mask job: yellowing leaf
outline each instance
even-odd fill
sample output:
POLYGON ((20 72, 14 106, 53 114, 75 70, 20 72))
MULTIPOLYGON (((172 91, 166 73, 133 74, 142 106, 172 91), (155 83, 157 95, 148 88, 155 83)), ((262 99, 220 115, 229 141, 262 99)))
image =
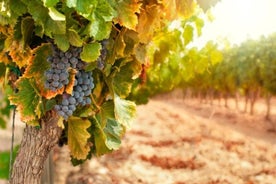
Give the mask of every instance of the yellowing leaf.
POLYGON ((212 64, 216 64, 222 61, 223 57, 222 53, 220 52, 221 51, 215 50, 210 53, 211 59, 212 64))
POLYGON ((75 74, 78 72, 73 69, 70 69, 69 74, 69 82, 66 87, 65 90, 67 94, 72 94, 75 81, 75 74))
POLYGON ((118 13, 117 19, 116 17, 114 21, 130 29, 135 30, 138 23, 138 19, 137 15, 140 11, 141 4, 137 1, 139 0, 121 0, 116 2, 116 9, 118 13))
POLYGON ((191 16, 194 11, 195 5, 194 0, 164 0, 163 3, 163 12, 165 16, 166 19, 169 20, 178 19, 176 18, 182 17, 186 18, 190 16, 191 16))
POLYGON ((50 68, 50 64, 47 61, 47 57, 52 54, 52 51, 51 44, 42 44, 42 45, 33 50, 31 55, 32 55, 28 60, 28 65, 23 76, 29 78, 34 78, 38 79, 43 78, 44 74, 45 71, 50 68))
POLYGON ((90 135, 88 131, 86 130, 91 126, 91 122, 88 120, 83 119, 76 117, 70 117, 68 120, 68 144, 72 157, 76 158, 77 159, 86 159, 87 156, 90 150, 90 148, 88 144, 88 138, 90 138, 90 135))
POLYGON ((161 20, 162 11, 161 11, 160 7, 156 5, 151 5, 153 6, 147 6, 143 9, 142 9, 140 14, 139 17, 139 21, 137 26, 136 29, 139 34, 140 41, 144 43, 146 43, 151 40, 152 37, 154 32, 158 29, 159 29, 162 21, 161 20))
POLYGON ((22 67, 26 66, 28 63, 28 61, 31 56, 31 49, 29 47, 25 47, 24 49, 24 45, 19 43, 18 41, 13 41, 10 47, 9 54, 14 62, 21 68, 22 67))
POLYGON ((62 94, 64 91, 64 87, 56 91, 52 91, 47 89, 44 87, 45 81, 46 80, 44 74, 46 70, 50 67, 49 63, 47 62, 47 58, 52 52, 51 44, 43 44, 32 51, 32 57, 29 58, 28 65, 24 74, 24 77, 29 78, 34 78, 35 80, 36 85, 39 90, 40 94, 47 99, 50 99, 54 97, 59 94, 62 94))

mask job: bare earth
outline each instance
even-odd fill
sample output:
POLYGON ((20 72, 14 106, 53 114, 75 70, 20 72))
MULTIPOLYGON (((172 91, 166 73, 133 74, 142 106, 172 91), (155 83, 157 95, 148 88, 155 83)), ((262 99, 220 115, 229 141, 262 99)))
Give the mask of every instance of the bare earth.
POLYGON ((259 102, 256 107, 256 115, 252 116, 239 112, 234 109, 234 103, 230 104, 232 108, 228 109, 216 104, 212 106, 205 104, 200 104, 194 100, 185 101, 181 100, 173 99, 162 96, 151 100, 147 105, 138 106, 138 117, 131 130, 129 130, 123 140, 121 149, 111 154, 95 159, 90 162, 90 173, 75 174, 71 173, 67 183, 112 184, 276 184, 276 134, 273 130, 273 124, 264 120, 264 102, 259 102))
MULTIPOLYGON (((265 107, 263 101, 258 101, 256 108, 256 115, 252 116, 237 111, 234 107, 233 101, 231 101, 229 109, 219 106, 217 102, 212 106, 208 104, 200 104, 195 100, 184 101, 181 99, 176 99, 169 96, 160 96, 153 99, 146 105, 138 106, 137 120, 133 125, 131 130, 128 130, 123 140, 121 149, 112 153, 101 157, 92 159, 89 163, 89 172, 85 172, 79 173, 75 167, 74 172, 68 162, 59 158, 67 155, 63 149, 62 154, 54 156, 56 168, 56 177, 61 178, 58 183, 63 184, 67 174, 71 171, 67 178, 67 184, 164 184, 276 184, 276 134, 273 128, 276 127, 276 107, 273 107, 274 123, 265 121, 264 116, 265 107)), ((276 104, 276 99, 271 103, 276 104)))

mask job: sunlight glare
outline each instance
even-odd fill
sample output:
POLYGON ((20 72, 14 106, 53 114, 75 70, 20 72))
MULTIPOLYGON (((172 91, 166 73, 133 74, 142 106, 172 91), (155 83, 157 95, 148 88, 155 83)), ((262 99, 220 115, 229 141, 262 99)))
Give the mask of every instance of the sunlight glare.
POLYGON ((215 20, 212 22, 206 22, 203 31, 203 35, 197 42, 200 44, 209 40, 218 40, 223 38, 227 38, 232 44, 238 44, 248 38, 257 39, 262 35, 266 35, 271 33, 276 32, 276 1, 274 0, 222 0, 211 10, 215 20))

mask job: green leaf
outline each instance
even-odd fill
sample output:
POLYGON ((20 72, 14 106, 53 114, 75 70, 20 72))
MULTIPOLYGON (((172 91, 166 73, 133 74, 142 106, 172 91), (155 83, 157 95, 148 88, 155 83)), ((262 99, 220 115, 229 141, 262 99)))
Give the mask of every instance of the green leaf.
POLYGON ((24 46, 30 42, 31 40, 31 38, 33 33, 34 25, 34 21, 29 15, 28 17, 24 17, 21 24, 21 32, 24 46))
POLYGON ((83 43, 83 41, 78 33, 73 29, 68 29, 67 36, 70 43, 72 45, 76 47, 82 47, 83 43))
POLYGON ((94 21, 90 22, 86 28, 86 29, 85 33, 92 37, 94 37, 95 40, 102 40, 108 37, 111 31, 112 27, 112 22, 106 22, 103 18, 99 17, 96 17, 94 21))
POLYGON ((90 150, 90 148, 88 144, 88 140, 90 137, 90 135, 88 131, 86 130, 91 126, 91 122, 89 120, 83 119, 76 117, 70 117, 68 120, 68 145, 70 150, 71 156, 77 159, 86 159, 87 156, 90 150))
POLYGON ((91 14, 92 10, 94 7, 97 1, 93 0, 92 1, 90 0, 77 0, 76 3, 76 7, 75 5, 76 10, 80 13, 85 17, 87 17, 91 14))
MULTIPOLYGON (((0 178, 7 179, 9 178, 9 174, 10 168, 9 170, 10 155, 10 151, 2 151, 4 152, 0 152, 0 178)), ((13 158, 15 158, 19 148, 18 144, 14 149, 13 152, 13 158)))
POLYGON ((195 20, 194 20, 196 27, 198 36, 201 36, 202 32, 202 28, 204 25, 204 21, 200 18, 196 16, 195 20))
POLYGON ((120 67, 119 72, 118 71, 113 79, 113 84, 114 92, 119 96, 123 98, 126 98, 129 94, 131 91, 131 89, 134 79, 138 77, 141 71, 141 65, 139 62, 135 61, 132 61, 128 62, 123 66, 120 67))
POLYGON ((66 4, 69 8, 76 7, 77 3, 78 0, 66 0, 66 4))
POLYGON ((106 135, 104 131, 104 128, 100 122, 101 121, 97 118, 93 118, 93 128, 92 132, 93 134, 96 154, 98 156, 103 155, 103 154, 111 152, 111 150, 107 147, 106 143, 107 139, 106 135))
POLYGON ((56 34, 55 36, 54 34, 55 43, 58 47, 60 50, 64 51, 64 52, 68 50, 70 46, 67 36, 63 34, 56 34))
POLYGON ((59 1, 60 0, 43 0, 45 6, 48 7, 52 7, 56 5, 59 1))
POLYGON ((0 116, 0 128, 5 129, 6 127, 7 122, 0 116))
POLYGON ((111 100, 108 101, 104 103, 103 104, 101 107, 101 115, 102 119, 106 118, 104 119, 110 118, 108 119, 113 119, 115 118, 114 109, 114 102, 111 100))
POLYGON ((118 122, 122 125, 127 128, 129 128, 131 123, 132 123, 136 115, 136 106, 134 102, 126 100, 121 98, 115 94, 114 102, 115 106, 114 112, 115 110, 115 116, 118 122))
POLYGON ((53 108, 56 104, 56 100, 54 99, 50 99, 52 100, 46 100, 45 107, 45 111, 49 111, 49 110, 53 109, 53 108))
POLYGON ((104 127, 104 131, 105 133, 107 138, 106 142, 106 146, 110 149, 113 150, 118 150, 121 144, 121 136, 123 135, 124 131, 124 130, 120 124, 114 119, 108 119, 107 122, 105 129, 104 127))
POLYGON ((23 3, 27 6, 28 10, 28 12, 33 16, 31 17, 35 20, 36 28, 36 33, 40 35, 41 37, 44 33, 45 34, 50 37, 52 37, 53 34, 65 34, 66 32, 66 21, 56 21, 51 18, 49 14, 49 9, 46 7, 44 5, 42 1, 35 0, 31 1, 27 0, 22 0, 23 3))
POLYGON ((100 56, 101 44, 97 42, 93 42, 95 43, 89 43, 91 44, 84 45, 83 50, 80 56, 81 59, 86 62, 92 62, 96 61, 99 56, 100 56))
POLYGON ((10 96, 10 100, 12 105, 16 105, 18 108, 19 112, 21 115, 21 120, 24 122, 28 123, 28 121, 31 121, 36 119, 37 110, 39 105, 40 105, 40 97, 35 88, 34 89, 35 84, 34 79, 29 79, 21 77, 17 82, 18 90, 18 92, 10 96))
POLYGON ((49 14, 52 19, 56 21, 65 21, 65 15, 64 15, 55 9, 54 7, 50 7, 49 10, 49 14))
POLYGON ((193 39, 193 27, 190 25, 186 25, 184 29, 183 35, 185 43, 185 45, 186 45, 192 41, 193 39))

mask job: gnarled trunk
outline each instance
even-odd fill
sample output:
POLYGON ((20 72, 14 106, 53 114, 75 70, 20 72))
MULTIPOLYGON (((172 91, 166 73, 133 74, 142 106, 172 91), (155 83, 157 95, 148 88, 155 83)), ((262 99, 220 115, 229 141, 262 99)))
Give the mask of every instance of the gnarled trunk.
POLYGON ((39 128, 27 125, 24 131, 20 149, 13 165, 12 174, 10 180, 10 184, 39 184, 41 180, 41 176, 43 169, 45 160, 46 160, 49 153, 53 147, 57 142, 61 134, 62 130, 57 124, 58 120, 57 114, 53 112, 48 112, 45 118, 41 119, 41 127, 39 128))

